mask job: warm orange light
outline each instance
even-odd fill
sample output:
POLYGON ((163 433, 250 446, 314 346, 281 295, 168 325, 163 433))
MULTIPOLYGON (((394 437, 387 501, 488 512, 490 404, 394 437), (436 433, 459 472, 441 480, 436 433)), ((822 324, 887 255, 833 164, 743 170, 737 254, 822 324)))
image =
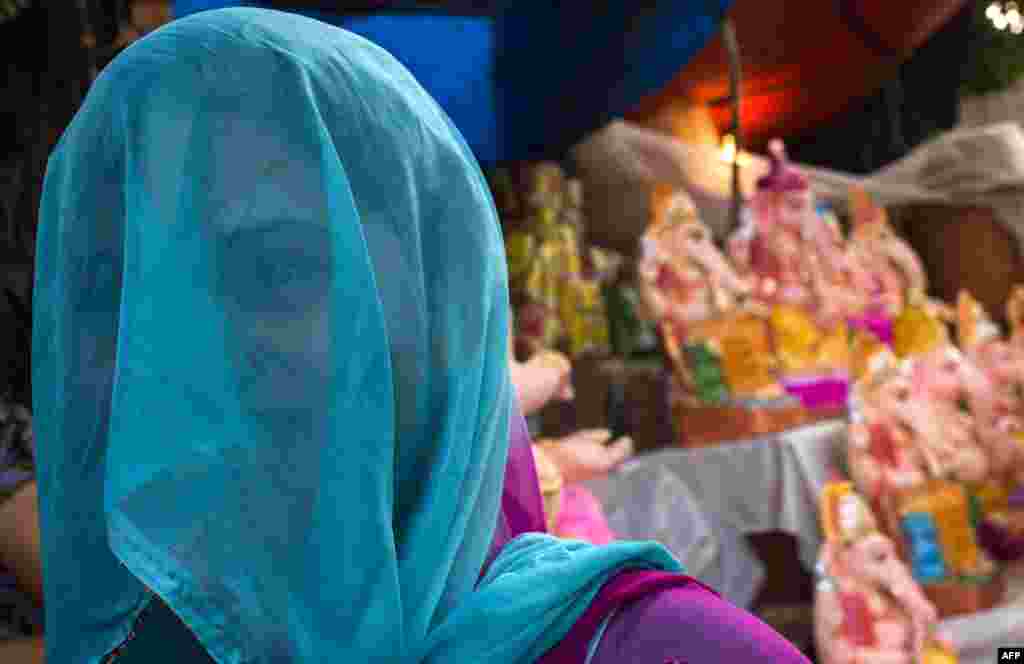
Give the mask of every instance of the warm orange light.
POLYGON ((724 163, 731 165, 735 162, 742 166, 748 165, 750 161, 748 155, 737 150, 735 136, 730 133, 726 133, 722 138, 720 149, 720 160, 724 163))

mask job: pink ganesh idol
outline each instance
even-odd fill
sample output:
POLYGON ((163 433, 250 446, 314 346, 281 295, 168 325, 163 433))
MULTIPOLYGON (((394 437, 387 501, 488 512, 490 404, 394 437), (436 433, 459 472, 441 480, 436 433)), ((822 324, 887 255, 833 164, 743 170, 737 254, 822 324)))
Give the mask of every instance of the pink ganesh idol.
POLYGON ((941 433, 935 437, 932 448, 940 467, 941 477, 972 484, 985 481, 991 470, 989 459, 983 446, 976 419, 970 412, 963 409, 966 397, 965 381, 972 369, 956 348, 950 345, 938 348, 911 361, 911 376, 915 399, 926 404, 941 433))
POLYGON ((957 482, 981 482, 988 475, 989 463, 975 436, 971 417, 959 409, 959 364, 954 349, 938 350, 920 361, 906 360, 898 363, 890 353, 878 354, 873 361, 875 366, 856 386, 848 451, 848 461, 852 478, 883 516, 891 534, 895 527, 895 507, 901 494, 919 489, 933 480, 949 480, 957 482))
POLYGON ((753 299, 770 312, 770 322, 781 378, 787 390, 811 408, 826 404, 845 404, 850 345, 845 318, 851 292, 844 282, 842 240, 838 227, 830 225, 817 212, 812 191, 806 178, 788 163, 782 142, 774 140, 770 146, 771 171, 758 181, 748 220, 729 240, 728 251, 739 272, 754 283, 753 299))
POLYGON ((772 373, 773 359, 770 355, 770 337, 763 312, 758 312, 746 299, 751 289, 748 282, 739 276, 715 244, 709 229, 704 225, 691 198, 685 192, 659 185, 652 193, 652 220, 641 240, 641 255, 637 268, 644 315, 658 326, 666 354, 673 365, 679 384, 696 397, 700 391, 695 384, 695 368, 685 352, 686 345, 707 344, 723 374, 720 392, 730 391, 733 396, 781 396, 781 389, 772 373))
POLYGON ((755 285, 754 298, 769 305, 782 304, 801 307, 810 307, 814 296, 813 280, 816 267, 812 254, 825 244, 815 242, 811 233, 823 225, 815 211, 812 193, 807 179, 787 163, 784 144, 776 139, 770 146, 771 171, 757 182, 757 189, 751 202, 751 217, 729 240, 728 252, 740 273, 751 277, 755 285))
POLYGON ((958 341, 974 372, 968 373, 967 396, 971 412, 978 421, 996 473, 1004 475, 1018 484, 1024 484, 1024 447, 1020 443, 1020 435, 1024 428, 1024 402, 1021 391, 1024 386, 1024 353, 1004 338, 978 302, 966 292, 961 292, 957 302, 958 341))
POLYGON ((896 541, 905 560, 914 563, 914 573, 945 616, 957 614, 998 601, 1001 591, 1000 569, 979 545, 979 535, 971 513, 969 487, 985 480, 989 471, 988 458, 980 445, 972 417, 960 408, 963 390, 962 360, 954 348, 939 345, 920 357, 898 361, 890 354, 875 355, 872 370, 857 384, 847 454, 850 477, 867 497, 885 533, 896 541))
POLYGON ((925 402, 915 399, 910 365, 900 362, 888 351, 880 351, 873 356, 865 376, 858 381, 853 392, 847 454, 847 460, 851 478, 876 509, 884 511, 884 502, 897 492, 917 488, 926 482, 930 474, 938 472, 938 460, 930 453, 931 447, 920 444, 923 439, 938 437, 940 433, 925 402))
POLYGON ((821 498, 821 522, 825 537, 818 568, 820 578, 815 595, 815 635, 819 660, 823 664, 953 664, 958 660, 955 648, 949 637, 938 629, 938 614, 899 557, 893 541, 881 533, 868 506, 847 481, 826 485, 821 498))
POLYGON ((1010 331, 1010 340, 1013 345, 1018 348, 1024 349, 1024 286, 1017 285, 1012 289, 1006 305, 1006 316, 1010 331))
POLYGON ((854 330, 863 329, 870 332, 883 343, 890 343, 890 335, 886 327, 881 328, 871 320, 861 320, 870 303, 870 297, 865 289, 866 278, 863 274, 863 267, 852 258, 847 249, 847 242, 838 220, 832 212, 822 216, 822 228, 811 236, 816 244, 814 281, 820 319, 839 318, 845 319, 854 330))
MULTIPOLYGON (((954 346, 942 321, 926 308, 922 308, 915 338, 906 343, 904 363, 908 370, 912 388, 912 399, 930 414, 939 431, 925 441, 937 460, 936 476, 969 483, 983 482, 990 472, 989 460, 980 438, 979 422, 970 409, 965 407, 969 402, 968 386, 976 372, 964 355, 954 346)), ((911 303, 920 306, 911 294, 911 303)))
POLYGON ((715 244, 710 231, 700 219, 694 202, 686 192, 658 187, 652 196, 653 219, 642 239, 642 254, 639 265, 639 271, 643 301, 652 319, 669 325, 677 338, 684 339, 692 326, 730 312, 750 293, 750 285, 739 276, 715 244))
POLYGON ((988 455, 991 471, 987 481, 973 487, 981 504, 983 517, 979 534, 987 548, 998 558, 1008 560, 1024 558, 1024 416, 1021 393, 1024 382, 1024 351, 1011 340, 1004 339, 981 305, 964 291, 958 299, 958 335, 960 344, 969 360, 965 381, 967 403, 978 424, 978 435, 988 455))
POLYGON ((874 203, 868 193, 855 187, 850 194, 850 210, 852 218, 852 227, 848 249, 849 258, 856 267, 850 274, 857 279, 856 290, 869 295, 869 304, 864 314, 895 317, 902 311, 907 302, 907 296, 912 291, 927 292, 927 277, 920 259, 911 247, 897 235, 889 223, 886 209, 874 203))

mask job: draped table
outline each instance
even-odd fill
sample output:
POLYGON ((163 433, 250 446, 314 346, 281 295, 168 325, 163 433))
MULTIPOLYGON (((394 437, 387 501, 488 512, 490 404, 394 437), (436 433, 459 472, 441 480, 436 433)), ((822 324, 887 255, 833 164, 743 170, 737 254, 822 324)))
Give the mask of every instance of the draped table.
POLYGON ((839 459, 845 434, 845 423, 841 420, 832 420, 752 440, 691 449, 667 449, 637 458, 630 464, 666 468, 690 488, 706 513, 746 535, 778 531, 794 536, 798 542, 801 562, 808 571, 813 570, 821 539, 819 530, 817 496, 839 459))

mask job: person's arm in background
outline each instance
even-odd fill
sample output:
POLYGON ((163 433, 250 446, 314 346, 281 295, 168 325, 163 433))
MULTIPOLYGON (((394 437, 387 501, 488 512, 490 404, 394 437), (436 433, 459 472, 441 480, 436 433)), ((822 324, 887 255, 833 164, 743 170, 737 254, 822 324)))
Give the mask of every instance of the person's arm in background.
MULTIPOLYGON (((566 485, 602 476, 612 471, 632 455, 633 445, 631 438, 624 437, 609 445, 613 433, 604 428, 580 431, 558 440, 538 442, 560 473, 566 485)), ((523 364, 510 357, 511 378, 524 415, 534 414, 555 397, 572 398, 571 363, 564 355, 550 350, 536 355, 523 364)))
MULTIPOLYGON (((30 482, 20 488, 7 500, 0 503, 0 565, 12 573, 21 589, 28 593, 36 604, 42 606, 42 578, 36 483, 30 482)), ((45 661, 43 636, 0 641, 0 661, 12 664, 41 664, 45 661)))
POLYGON ((23 486, 6 501, 0 503, 0 564, 12 573, 21 589, 28 593, 37 604, 41 606, 43 599, 39 525, 37 497, 37 490, 35 482, 29 482, 23 486))
POLYGON ((567 400, 572 398, 571 371, 571 364, 565 356, 553 351, 544 351, 534 356, 524 363, 520 363, 513 360, 510 364, 511 377, 524 415, 528 416, 534 414, 555 398, 567 400))

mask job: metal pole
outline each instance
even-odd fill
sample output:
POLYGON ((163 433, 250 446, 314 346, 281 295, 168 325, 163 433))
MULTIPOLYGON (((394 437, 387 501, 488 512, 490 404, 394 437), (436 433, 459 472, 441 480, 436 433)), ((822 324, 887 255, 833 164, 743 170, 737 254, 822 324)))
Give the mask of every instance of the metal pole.
POLYGON ((741 130, 741 95, 740 88, 742 77, 742 72, 739 46, 734 25, 731 18, 726 17, 723 26, 723 40, 729 63, 729 98, 732 118, 729 132, 733 137, 735 144, 735 154, 732 160, 731 201, 730 212, 730 226, 733 231, 740 225, 740 219, 743 200, 741 188, 739 156, 743 146, 741 130))

